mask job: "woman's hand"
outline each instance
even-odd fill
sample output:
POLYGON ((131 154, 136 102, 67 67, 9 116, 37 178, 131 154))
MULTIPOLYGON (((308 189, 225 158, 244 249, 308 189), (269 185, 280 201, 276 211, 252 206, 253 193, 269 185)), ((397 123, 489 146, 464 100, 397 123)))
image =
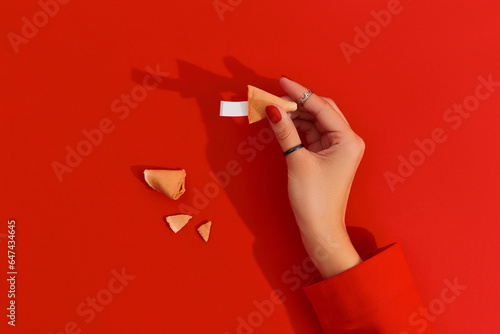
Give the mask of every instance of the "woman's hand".
MULTIPOLYGON (((288 192, 291 205, 307 252, 324 278, 330 277, 361 263, 361 259, 353 247, 346 230, 344 218, 349 194, 354 175, 363 155, 365 145, 362 139, 353 132, 345 118, 333 100, 313 94, 295 112, 288 114, 273 104, 265 109, 276 137, 284 152, 301 143, 298 131, 304 134, 305 147, 288 154, 286 158, 288 169, 288 192)), ((281 77, 280 84, 290 100, 297 101, 307 92, 306 88, 289 79, 281 77)))

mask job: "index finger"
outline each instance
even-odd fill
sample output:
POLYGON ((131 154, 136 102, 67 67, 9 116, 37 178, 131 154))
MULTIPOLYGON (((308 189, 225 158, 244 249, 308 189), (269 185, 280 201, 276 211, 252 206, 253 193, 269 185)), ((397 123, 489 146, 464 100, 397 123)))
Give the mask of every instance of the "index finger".
MULTIPOLYGON (((335 111, 329 102, 313 93, 306 101, 303 106, 304 109, 314 115, 323 128, 327 131, 345 131, 349 129, 349 127, 345 120, 335 111)), ((308 91, 305 87, 283 76, 280 80, 280 86, 293 100, 297 101, 304 96, 304 93, 308 91)))

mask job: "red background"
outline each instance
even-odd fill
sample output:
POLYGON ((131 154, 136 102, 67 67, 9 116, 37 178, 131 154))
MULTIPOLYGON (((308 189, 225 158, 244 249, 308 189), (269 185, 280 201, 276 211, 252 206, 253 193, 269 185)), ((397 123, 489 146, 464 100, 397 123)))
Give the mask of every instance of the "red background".
MULTIPOLYGON (((355 131, 366 141, 367 149, 352 189, 347 220, 354 241, 365 250, 400 241, 426 306, 439 298, 447 279, 468 287, 432 321, 437 333, 495 333, 499 327, 498 244, 500 86, 455 130, 442 118, 448 108, 474 94, 480 75, 499 81, 500 9, 497 1, 401 1, 402 10, 348 63, 339 46, 343 41, 352 45, 356 26, 364 28, 373 18, 369 11, 386 9, 389 1, 290 1, 278 3, 258 0, 234 1, 220 18, 212 1, 74 1, 60 6, 59 12, 15 53, 7 33, 21 34, 24 15, 31 21, 41 6, 33 1, 10 1, 1 13, 1 157, 1 216, 0 237, 3 278, 7 271, 7 219, 17 219, 17 326, 13 331, 2 313, 2 332, 35 333, 61 333, 68 322, 74 321, 82 333, 237 333, 238 317, 246 318, 258 309, 253 303, 269 299, 272 289, 282 290, 286 300, 252 330, 256 333, 320 333, 319 324, 301 289, 294 290, 283 274, 305 284, 305 279, 288 272, 305 258, 287 199, 285 164, 276 141, 251 149, 250 138, 269 125, 266 121, 249 126, 244 120, 218 117, 220 99, 244 100, 247 83, 281 95, 277 80, 281 73, 336 101, 355 131), (213 181, 208 172, 218 173, 232 160, 238 161, 242 172, 230 178, 230 184, 210 200, 184 229, 175 235, 166 224, 163 217, 179 212, 179 204, 193 205, 196 193, 213 181), (383 174, 387 171, 397 173, 400 155, 407 158, 417 147, 414 141, 428 138, 434 129, 442 127, 448 138, 392 192, 383 174), (187 192, 176 202, 147 188, 140 178, 143 166, 187 169, 187 192), (95 129, 107 117, 115 127, 71 173, 65 173, 60 183, 51 165, 55 161, 64 163, 67 145, 75 149, 85 130, 95 129), (114 269, 136 277, 89 323, 76 311, 79 304, 108 286, 114 269), (165 73, 161 83, 122 120, 110 104, 142 83, 148 65, 165 73), (202 242, 195 229, 205 218, 214 222, 209 243, 202 242), (239 145, 256 155, 238 153, 239 145)), ((1 279, 2 312, 7 308, 7 283, 1 279)))

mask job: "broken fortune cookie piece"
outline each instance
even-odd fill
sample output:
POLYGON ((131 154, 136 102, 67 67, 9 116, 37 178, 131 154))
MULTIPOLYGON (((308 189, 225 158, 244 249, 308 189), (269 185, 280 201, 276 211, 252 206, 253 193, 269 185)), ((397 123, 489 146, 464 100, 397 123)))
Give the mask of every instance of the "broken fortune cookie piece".
POLYGON ((168 216, 167 215, 166 220, 172 230, 176 233, 185 226, 192 217, 193 216, 183 214, 179 214, 177 215, 168 216))
POLYGON ((208 242, 212 222, 210 221, 208 221, 200 226, 197 230, 198 232, 205 242, 208 242))
POLYGON ((265 110, 266 106, 272 104, 280 106, 285 112, 291 112, 297 110, 297 104, 294 102, 286 100, 255 87, 248 85, 248 118, 250 124, 261 120, 267 118, 265 110))
POLYGON ((145 180, 150 187, 159 192, 160 192, 173 199, 176 200, 185 192, 185 184, 186 172, 183 168, 182 170, 144 170, 144 176, 145 180))

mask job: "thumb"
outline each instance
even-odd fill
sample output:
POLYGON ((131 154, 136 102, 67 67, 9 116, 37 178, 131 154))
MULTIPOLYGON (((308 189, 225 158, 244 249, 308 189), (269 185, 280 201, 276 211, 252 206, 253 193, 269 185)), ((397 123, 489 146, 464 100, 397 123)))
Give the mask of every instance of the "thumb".
POLYGON ((279 107, 275 105, 268 105, 265 110, 266 110, 266 114, 270 122, 272 130, 273 130, 278 141, 283 151, 284 152, 297 145, 301 144, 300 138, 296 128, 291 118, 279 107))

